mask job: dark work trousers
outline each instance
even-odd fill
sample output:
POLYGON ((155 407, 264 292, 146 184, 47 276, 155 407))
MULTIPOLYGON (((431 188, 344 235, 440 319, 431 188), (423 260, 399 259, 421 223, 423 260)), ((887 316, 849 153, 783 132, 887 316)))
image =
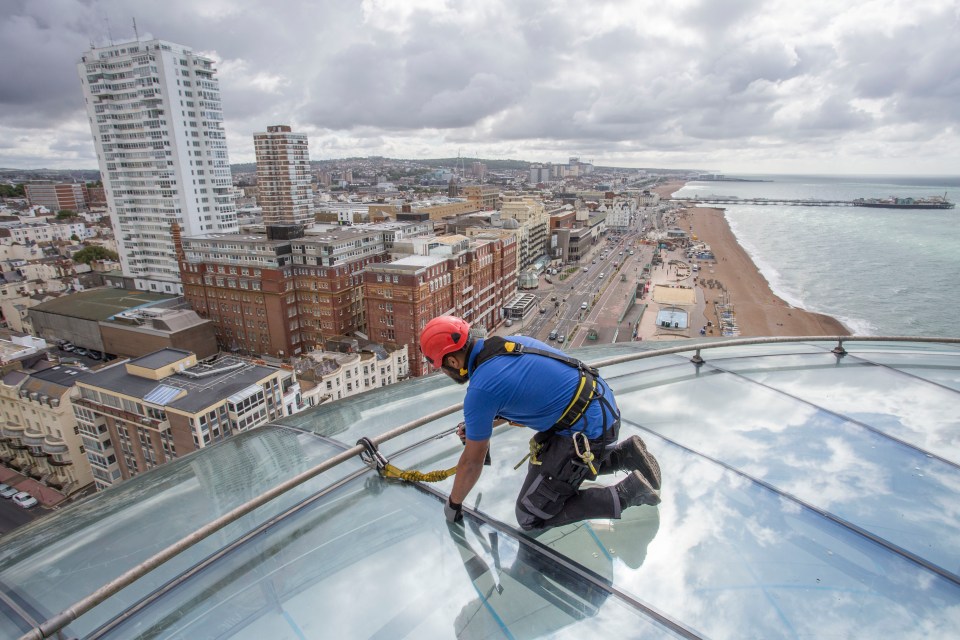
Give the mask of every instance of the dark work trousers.
MULTIPOLYGON (((576 454, 572 437, 568 435, 561 436, 538 432, 534 437, 543 446, 537 457, 541 462, 540 466, 528 463, 527 474, 516 501, 516 514, 518 522, 524 530, 539 529, 557 526, 592 518, 620 518, 621 508, 615 486, 590 488, 580 491, 580 485, 585 481, 597 478, 576 454)), ((595 457, 593 464, 600 475, 615 472, 607 460, 617 444, 620 422, 618 418, 607 430, 605 439, 590 440, 590 448, 595 457)))

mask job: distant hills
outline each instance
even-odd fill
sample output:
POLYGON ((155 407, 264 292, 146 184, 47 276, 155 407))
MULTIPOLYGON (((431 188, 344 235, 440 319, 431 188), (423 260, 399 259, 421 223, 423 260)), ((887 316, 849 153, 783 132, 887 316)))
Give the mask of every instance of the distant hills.
MULTIPOLYGON (((313 160, 310 165, 315 169, 324 169, 339 165, 394 165, 398 164, 417 165, 429 169, 445 167, 450 168, 462 166, 469 170, 474 162, 481 162, 485 164, 488 171, 495 172, 513 170, 527 170, 531 165, 540 163, 509 159, 503 160, 466 157, 462 158, 410 159, 393 159, 380 156, 352 157, 328 160, 313 160)), ((0 168, 0 182, 20 182, 26 180, 81 181, 89 182, 100 180, 100 172, 96 169, 28 169, 0 168)), ((235 174, 256 172, 256 163, 231 163, 231 172, 235 174)), ((645 168, 646 171, 663 175, 688 173, 689 170, 679 169, 645 168)), ((600 170, 616 169, 627 170, 631 169, 619 167, 595 166, 600 170)))

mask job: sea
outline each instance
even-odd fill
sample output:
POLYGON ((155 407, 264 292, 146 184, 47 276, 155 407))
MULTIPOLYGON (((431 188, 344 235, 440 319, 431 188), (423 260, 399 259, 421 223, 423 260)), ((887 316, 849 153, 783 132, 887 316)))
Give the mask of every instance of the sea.
MULTIPOLYGON (((856 335, 960 337, 960 206, 947 210, 906 210, 837 206, 725 205, 727 219, 739 243, 747 251, 776 294, 792 306, 833 316, 856 335)), ((680 197, 735 196, 739 198, 846 200, 865 198, 946 196, 952 202, 960 201, 960 176, 930 177, 806 175, 741 175, 729 176, 758 182, 692 181, 673 194, 680 197)))

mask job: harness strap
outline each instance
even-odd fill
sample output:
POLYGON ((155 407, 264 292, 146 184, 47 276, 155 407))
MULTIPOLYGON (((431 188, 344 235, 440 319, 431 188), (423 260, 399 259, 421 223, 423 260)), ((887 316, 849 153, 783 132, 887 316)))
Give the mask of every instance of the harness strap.
POLYGON ((597 369, 589 366, 577 359, 535 347, 528 346, 496 336, 485 340, 483 347, 476 357, 474 367, 478 368, 487 361, 499 355, 510 355, 517 356, 527 354, 541 355, 563 363, 578 370, 580 378, 577 388, 561 416, 551 428, 552 431, 559 431, 570 428, 581 419, 590 403, 597 395, 597 378, 599 374, 597 369))

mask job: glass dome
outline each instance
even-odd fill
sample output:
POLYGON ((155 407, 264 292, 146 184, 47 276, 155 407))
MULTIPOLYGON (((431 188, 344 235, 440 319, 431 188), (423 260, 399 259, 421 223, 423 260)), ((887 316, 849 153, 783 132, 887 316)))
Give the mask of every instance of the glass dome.
MULTIPOLYGON (((512 469, 527 451, 528 429, 498 427, 491 444, 492 462, 469 497, 464 526, 448 527, 440 507, 453 479, 430 485, 385 480, 355 457, 300 484, 155 568, 67 625, 65 636, 88 638, 489 638, 581 637, 607 632, 619 637, 956 637, 960 632, 960 551, 953 542, 960 534, 960 346, 945 342, 845 341, 843 355, 821 340, 704 347, 699 365, 686 353, 644 352, 639 344, 595 346, 574 353, 584 361, 599 362, 624 414, 621 438, 638 433, 658 458, 663 472, 662 504, 628 509, 621 520, 594 520, 530 535, 518 529, 512 507, 524 472, 512 469)), ((0 543, 0 635, 18 637, 210 521, 368 438, 461 402, 464 391, 441 375, 412 380, 325 405, 199 451, 16 530, 0 543)), ((462 446, 452 431, 462 415, 455 411, 381 445, 380 451, 399 467, 432 470, 455 466, 462 446)))

